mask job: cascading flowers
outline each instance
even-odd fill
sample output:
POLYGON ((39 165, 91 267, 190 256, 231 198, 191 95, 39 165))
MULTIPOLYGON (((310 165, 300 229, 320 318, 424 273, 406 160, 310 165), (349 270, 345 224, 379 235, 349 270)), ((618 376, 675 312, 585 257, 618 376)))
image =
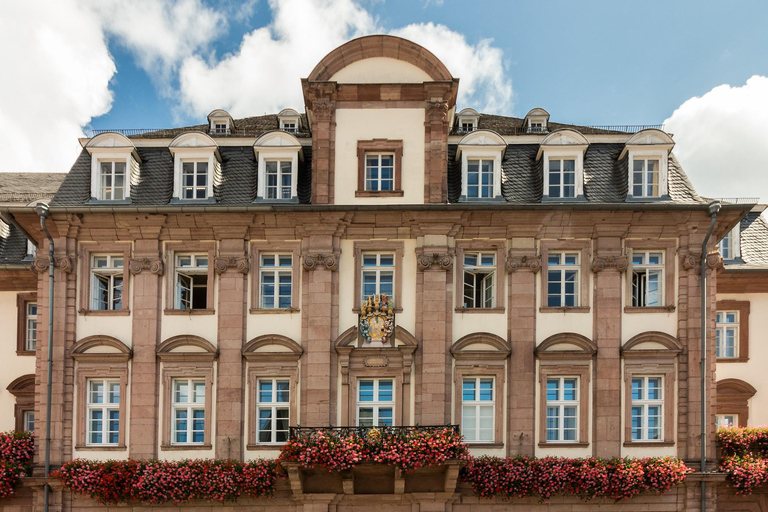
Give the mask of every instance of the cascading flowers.
POLYGON ((0 499, 7 499, 13 496, 15 487, 22 478, 30 473, 30 463, 34 450, 34 440, 31 433, 15 431, 11 432, 0 433, 0 499))

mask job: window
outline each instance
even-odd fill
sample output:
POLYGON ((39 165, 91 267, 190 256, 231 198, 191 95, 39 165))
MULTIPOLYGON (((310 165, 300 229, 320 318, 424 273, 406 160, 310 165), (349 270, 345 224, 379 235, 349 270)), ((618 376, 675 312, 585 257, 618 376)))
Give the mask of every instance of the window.
POLYGON ((17 340, 16 353, 19 355, 35 355, 37 336, 37 297, 35 293, 21 293, 17 295, 16 310, 17 321, 16 324, 16 336, 17 340))
POLYGON ((27 240, 26 245, 26 250, 24 260, 34 260, 36 256, 37 248, 33 242, 29 240, 27 240))
POLYGON ((260 289, 259 294, 260 300, 259 307, 263 309, 286 309, 292 307, 292 283, 293 275, 291 254, 260 254, 260 289))
POLYGON ((295 121, 281 121, 281 129, 289 133, 296 133, 297 131, 297 125, 295 121))
POLYGON ((209 259, 207 254, 180 254, 176 256, 176 278, 175 309, 191 310, 208 308, 208 282, 209 274, 208 269, 209 259))
POLYGON ((182 171, 181 192, 180 199, 188 200, 201 199, 206 199, 208 196, 208 182, 209 178, 208 171, 208 161, 182 161, 182 171))
POLYGON ((543 123, 541 122, 531 122, 533 121, 529 122, 529 133, 543 133, 544 129, 543 128, 543 123))
POLYGON ((292 183, 293 176, 292 169, 292 160, 265 160, 265 166, 266 184, 265 191, 267 199, 291 199, 293 190, 292 183))
POLYGON ((464 275, 463 308, 492 308, 495 304, 495 295, 494 278, 496 266, 496 253, 479 253, 464 253, 464 275))
POLYGON ((730 231, 720 241, 718 246, 721 257, 725 260, 733 260, 740 257, 740 226, 738 225, 730 231))
POLYGON ((660 159, 633 159, 632 176, 632 195, 635 197, 660 197, 660 159))
POLYGON ((579 253, 560 252, 550 252, 547 258, 548 265, 547 278, 547 307, 579 307, 579 253))
POLYGON ((546 380, 546 442, 578 442, 579 413, 578 378, 560 377, 551 377, 546 380))
POLYGON ((716 428, 722 428, 739 427, 739 414, 716 414, 716 428))
POLYGON ((214 122, 213 127, 212 133, 218 135, 224 135, 228 134, 228 128, 226 123, 216 122, 214 122))
POLYGON ((119 310, 123 309, 123 281, 124 275, 123 271, 124 255, 91 255, 91 274, 92 278, 91 293, 91 310, 106 311, 119 310))
POLYGON ((472 377, 474 378, 464 378, 462 382, 462 432, 467 442, 494 442, 494 382, 493 378, 472 377))
POLYGON ((104 200, 122 200, 126 198, 126 161, 100 161, 100 185, 98 198, 104 200))
POLYGON ((717 358, 735 358, 739 357, 739 311, 717 311, 716 316, 716 354, 717 358))
POLYGON ((394 297, 394 273, 395 255, 391 253, 362 253, 362 270, 361 274, 362 288, 362 299, 375 295, 384 294, 390 297, 394 297))
POLYGON ((663 305, 664 261, 664 254, 661 252, 633 252, 632 257, 632 271, 631 275, 632 297, 632 307, 657 307, 663 305))
POLYGON ((494 160, 490 159, 467 159, 467 197, 476 199, 483 198, 494 198, 494 160))
POLYGON ((390 154, 365 153, 365 191, 393 191, 395 186, 394 173, 394 166, 395 154, 390 154))
POLYGON ((88 379, 87 384, 87 430, 86 445, 115 445, 119 444, 120 420, 120 385, 119 381, 97 379, 88 379))
POLYGON ((663 398, 662 377, 632 377, 631 382, 631 440, 636 441, 663 441, 663 398))
POLYGON ((27 411, 23 411, 23 431, 34 432, 35 426, 35 413, 32 409, 27 411))
POLYGON ((172 379, 173 390, 172 407, 172 423, 171 444, 202 444, 205 440, 205 398, 206 384, 204 380, 188 379, 172 379))
POLYGON ((379 139, 371 140, 361 140, 357 141, 358 167, 358 180, 357 189, 355 193, 356 197, 376 197, 380 196, 395 197, 404 197, 401 183, 403 147, 403 140, 379 139))
POLYGON ((576 160, 572 159, 549 159, 549 171, 548 176, 549 180, 548 193, 548 197, 553 198, 576 198, 576 160))
POLYGON ((392 379, 363 379, 358 382, 357 426, 393 426, 394 402, 393 386, 394 382, 392 379))
POLYGON ((26 326, 24 350, 29 351, 36 351, 37 331, 37 302, 26 302, 25 321, 25 326, 26 326))
POLYGON ((475 130, 475 124, 474 122, 470 122, 462 121, 460 125, 460 131, 466 133, 471 132, 475 130))
POLYGON ((258 379, 257 412, 257 437, 258 443, 283 443, 288 440, 289 426, 290 384, 289 379, 258 379))

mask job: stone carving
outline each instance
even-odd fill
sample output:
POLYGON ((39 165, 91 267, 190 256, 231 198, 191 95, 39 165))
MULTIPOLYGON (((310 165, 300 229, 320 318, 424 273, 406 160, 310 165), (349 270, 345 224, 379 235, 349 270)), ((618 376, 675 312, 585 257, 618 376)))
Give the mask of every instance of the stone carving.
POLYGON ((129 259, 129 270, 132 275, 140 274, 143 270, 147 270, 151 273, 157 275, 163 275, 164 269, 163 261, 160 259, 138 258, 140 259, 129 259))
POLYGON ((595 257, 592 262, 592 271, 596 273, 608 269, 614 269, 620 272, 624 272, 628 268, 629 262, 627 256, 610 256, 606 257, 595 257))
POLYGON ((338 255, 334 254, 318 254, 310 255, 308 254, 303 256, 303 267, 307 270, 313 270, 323 265, 328 270, 334 271, 338 270, 338 255))
MULTIPOLYGON (((685 252, 680 255, 681 266, 685 270, 691 270, 700 271, 701 257, 701 253, 685 252)), ((717 252, 711 252, 707 254, 706 263, 708 270, 719 270, 724 268, 722 256, 717 252)))
MULTIPOLYGON (((49 267, 49 259, 45 256, 40 256, 31 264, 30 269, 34 274, 37 274, 46 271, 49 267)), ((55 257, 55 266, 67 273, 71 273, 73 269, 72 259, 68 257, 55 257)))
POLYGON ((312 112, 316 120, 323 121, 330 121, 333 114, 334 106, 330 100, 326 98, 322 98, 314 101, 312 105, 313 109, 312 112))
POLYGON ((367 297, 362 303, 359 324, 360 333, 363 339, 365 346, 373 345, 378 346, 389 345, 394 329, 394 301, 384 294, 367 297))
POLYGON ((222 274, 231 268, 243 274, 248 274, 248 258, 242 257, 216 257, 214 260, 214 269, 217 274, 222 274))
POLYGON ((370 356, 366 357, 363 363, 365 367, 388 367, 389 361, 386 356, 370 356))
POLYGON ((449 108, 447 101, 428 101, 426 108, 427 114, 427 118, 431 120, 437 120, 445 122, 447 119, 447 115, 449 108))
POLYGON ((418 268, 421 270, 427 270, 433 267, 444 270, 448 270, 452 267, 453 259, 451 255, 446 253, 425 253, 418 256, 417 260, 418 268))
POLYGON ((527 269, 537 274, 541 269, 541 256, 508 256, 506 263, 506 269, 508 273, 511 273, 520 270, 527 269))

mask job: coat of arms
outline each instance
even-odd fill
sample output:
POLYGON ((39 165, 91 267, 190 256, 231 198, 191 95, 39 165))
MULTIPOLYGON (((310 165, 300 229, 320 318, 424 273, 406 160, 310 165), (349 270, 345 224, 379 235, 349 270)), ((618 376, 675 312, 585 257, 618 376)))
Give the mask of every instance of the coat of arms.
POLYGON ((394 301, 385 294, 368 296, 362 303, 359 324, 359 329, 365 344, 372 345, 388 345, 394 330, 394 301))

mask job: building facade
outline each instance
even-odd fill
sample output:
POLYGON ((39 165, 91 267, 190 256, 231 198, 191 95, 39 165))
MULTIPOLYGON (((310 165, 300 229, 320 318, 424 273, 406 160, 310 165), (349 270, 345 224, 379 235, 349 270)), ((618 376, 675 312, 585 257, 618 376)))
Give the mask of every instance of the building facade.
MULTIPOLYGON (((673 155, 673 137, 656 127, 625 130, 557 124, 539 107, 521 119, 456 109, 459 81, 426 49, 390 35, 354 39, 327 55, 303 81, 304 113, 289 108, 276 115, 235 119, 222 109, 211 112, 205 125, 127 135, 109 131, 81 141, 84 149, 52 199, 46 223, 55 243, 52 262, 38 216, 28 207, 6 206, 2 212, 41 247, 36 256, 38 319, 48 319, 48 267, 54 267, 51 461, 54 466, 77 457, 95 459, 220 457, 250 460, 277 455, 292 426, 459 425, 473 454, 584 457, 677 456, 697 467, 701 451, 701 251, 711 220, 708 200, 699 196, 673 155)), ((716 245, 754 206, 725 202, 716 217, 706 256, 710 349, 706 375, 707 447, 713 462, 715 414, 725 414, 718 397, 720 311, 738 310, 716 291, 720 261, 716 245)), ((398 509, 469 510, 486 506, 461 490, 380 499, 398 509)), ((666 496, 646 496, 621 505, 621 510, 700 510, 693 483, 666 496)), ((286 491, 261 507, 276 508, 370 506, 371 496, 292 496, 286 491)), ((34 373, 36 434, 44 439, 47 348, 38 342, 34 373)), ((56 490, 55 506, 68 511, 96 507, 93 502, 56 490)), ((525 510, 545 506, 526 500, 506 507, 525 510)), ((46 340, 49 328, 40 320, 36 339, 46 340)))

